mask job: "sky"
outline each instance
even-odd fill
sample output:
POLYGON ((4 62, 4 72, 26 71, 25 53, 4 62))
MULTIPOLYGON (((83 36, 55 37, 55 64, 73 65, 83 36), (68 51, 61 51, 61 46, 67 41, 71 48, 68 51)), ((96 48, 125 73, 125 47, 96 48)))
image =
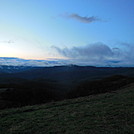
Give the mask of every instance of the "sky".
POLYGON ((134 54, 133 55, 134 47, 134 0, 0 0, 0 57, 15 57, 27 59, 66 59, 81 63, 96 64, 100 61, 100 65, 107 64, 114 64, 122 66, 133 66, 134 54))

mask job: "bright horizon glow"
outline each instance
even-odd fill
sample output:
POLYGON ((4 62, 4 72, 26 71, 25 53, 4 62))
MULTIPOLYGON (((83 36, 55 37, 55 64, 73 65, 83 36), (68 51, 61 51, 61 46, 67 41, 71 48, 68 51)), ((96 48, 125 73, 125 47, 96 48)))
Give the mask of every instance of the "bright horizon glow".
POLYGON ((35 58, 33 57, 29 58, 22 57, 8 56, 0 56, 2 58, 18 58, 28 60, 51 60, 49 61, 54 60, 66 60, 70 58, 58 57, 54 57, 40 58, 35 58))

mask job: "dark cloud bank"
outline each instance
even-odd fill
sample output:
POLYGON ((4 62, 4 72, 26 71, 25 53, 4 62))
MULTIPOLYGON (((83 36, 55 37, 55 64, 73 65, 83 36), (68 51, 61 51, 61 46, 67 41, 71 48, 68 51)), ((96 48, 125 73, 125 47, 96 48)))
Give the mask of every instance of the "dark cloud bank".
POLYGON ((65 17, 77 20, 78 21, 84 23, 90 23, 98 21, 100 21, 100 19, 94 16, 89 17, 83 16, 78 15, 80 14, 73 13, 71 14, 66 14, 62 16, 65 17))
POLYGON ((64 48, 62 49, 58 47, 53 46, 53 47, 56 51, 59 54, 65 57, 69 58, 70 62, 74 64, 85 65, 103 66, 134 66, 134 47, 133 45, 125 44, 120 44, 120 47, 112 48, 107 45, 106 45, 102 43, 95 43, 97 44, 93 44, 87 45, 83 47, 64 48))

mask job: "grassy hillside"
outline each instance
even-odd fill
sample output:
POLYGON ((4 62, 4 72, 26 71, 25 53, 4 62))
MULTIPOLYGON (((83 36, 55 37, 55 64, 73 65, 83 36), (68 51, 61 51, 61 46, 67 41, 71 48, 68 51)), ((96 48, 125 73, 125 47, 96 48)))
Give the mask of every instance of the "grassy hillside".
POLYGON ((43 105, 28 106, 26 107, 12 109, 2 110, 0 112, 0 134, 133 134, 134 132, 134 84, 130 84, 132 85, 128 86, 121 90, 109 93, 98 95, 67 100, 59 102, 54 102, 43 105))

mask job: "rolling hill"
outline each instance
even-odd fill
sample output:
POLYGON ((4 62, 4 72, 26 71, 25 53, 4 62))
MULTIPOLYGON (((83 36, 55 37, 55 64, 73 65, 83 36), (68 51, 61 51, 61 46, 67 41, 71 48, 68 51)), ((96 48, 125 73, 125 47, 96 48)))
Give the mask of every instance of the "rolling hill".
POLYGON ((3 134, 133 134, 134 132, 134 84, 131 84, 117 91, 114 91, 110 93, 106 93, 98 95, 94 95, 73 99, 56 102, 52 102, 44 105, 40 105, 28 106, 20 108, 8 109, 0 111, 0 133, 3 134))
POLYGON ((23 67, 25 68, 20 67, 20 72, 18 68, 17 67, 15 71, 15 67, 11 66, 10 67, 11 70, 8 69, 8 67, 4 66, 4 71, 3 73, 1 69, 0 80, 0 82, 5 80, 6 83, 7 79, 7 78, 11 80, 9 81, 15 81, 12 79, 17 78, 18 80, 18 78, 30 80, 43 78, 43 79, 47 80, 51 80, 56 81, 62 84, 68 85, 70 86, 75 83, 79 83, 81 81, 87 80, 91 80, 102 79, 102 78, 114 75, 119 75, 132 76, 133 78, 134 74, 134 68, 132 67, 101 67, 85 66, 80 66, 72 65, 68 66, 62 66, 44 67, 23 67), (8 71, 12 72, 13 73, 8 73, 8 71), (4 73, 5 72, 7 73, 4 73))

